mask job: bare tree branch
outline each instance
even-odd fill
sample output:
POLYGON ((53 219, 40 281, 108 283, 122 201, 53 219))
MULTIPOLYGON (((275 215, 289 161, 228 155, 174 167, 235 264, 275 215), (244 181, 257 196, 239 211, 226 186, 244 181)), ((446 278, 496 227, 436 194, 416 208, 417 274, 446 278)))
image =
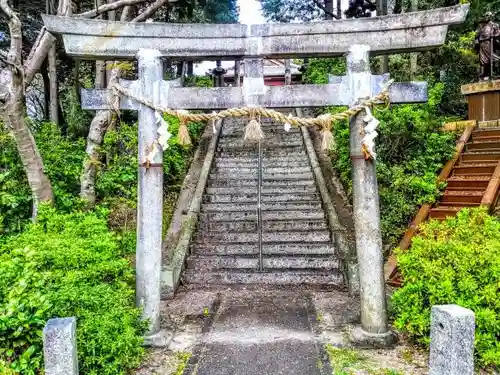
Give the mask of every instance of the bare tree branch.
POLYGON ((156 0, 156 2, 147 8, 139 15, 132 20, 132 22, 141 22, 145 21, 149 18, 154 15, 154 14, 159 8, 167 3, 170 3, 178 1, 176 0, 156 0))
POLYGON ((339 19, 338 15, 332 13, 328 11, 324 5, 318 0, 313 0, 313 1, 317 7, 318 7, 322 10, 329 16, 333 17, 333 18, 338 20, 339 19))
MULTIPOLYGON (((130 6, 147 2, 150 2, 154 0, 120 0, 113 3, 105 4, 91 11, 81 13, 76 16, 80 17, 89 18, 94 18, 104 13, 122 8, 126 6, 130 6)), ((162 5, 169 1, 167 0, 162 2, 161 6, 162 5)), ((168 2, 175 2, 178 0, 171 0, 168 2)))
POLYGON ((7 60, 8 53, 6 51, 2 50, 0 50, 0 59, 4 61, 8 61, 7 60))

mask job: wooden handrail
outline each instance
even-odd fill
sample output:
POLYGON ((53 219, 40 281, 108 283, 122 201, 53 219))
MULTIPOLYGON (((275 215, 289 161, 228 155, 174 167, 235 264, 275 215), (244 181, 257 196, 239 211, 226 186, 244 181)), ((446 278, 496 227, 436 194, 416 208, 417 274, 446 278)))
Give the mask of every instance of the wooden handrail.
MULTIPOLYGON (((477 121, 474 124, 467 127, 457 142, 455 152, 452 158, 446 163, 437 179, 437 183, 438 185, 446 181, 449 177, 453 168, 459 159, 468 141, 469 141, 473 131, 477 125, 477 121)), ((420 224, 426 220, 433 205, 427 203, 421 206, 417 214, 411 223, 398 247, 402 250, 407 250, 411 245, 412 239, 417 232, 420 224)), ((389 257, 384 268, 385 280, 388 281, 396 275, 397 269, 397 260, 395 254, 392 253, 389 257)), ((498 173, 498 182, 500 185, 500 169, 497 165, 498 173)))
POLYGON ((481 202, 481 206, 485 206, 489 211, 496 201, 497 200, 500 186, 500 160, 495 169, 487 187, 484 195, 481 202))

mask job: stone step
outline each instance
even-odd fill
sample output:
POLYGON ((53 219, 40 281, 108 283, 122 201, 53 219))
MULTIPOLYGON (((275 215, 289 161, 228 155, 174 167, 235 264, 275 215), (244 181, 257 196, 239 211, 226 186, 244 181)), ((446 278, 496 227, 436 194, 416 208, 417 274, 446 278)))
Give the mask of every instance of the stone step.
POLYGON ((252 272, 254 271, 244 272, 239 270, 207 272, 192 271, 188 269, 183 276, 183 281, 189 284, 198 285, 201 287, 208 285, 223 285, 246 284, 292 285, 323 285, 328 286, 343 287, 343 277, 340 270, 334 271, 302 270, 290 270, 286 271, 282 270, 267 270, 264 272, 252 272))
POLYGON ((318 219, 316 220, 324 219, 325 217, 323 210, 318 208, 314 209, 310 209, 302 208, 303 209, 292 210, 294 209, 286 210, 278 210, 262 211, 261 216, 262 220, 294 220, 298 219, 307 220, 311 220, 318 219))
POLYGON ((312 269, 324 271, 331 271, 340 269, 341 265, 339 260, 332 257, 327 257, 319 256, 321 257, 301 256, 263 256, 263 269, 282 269, 286 270, 307 269, 312 269))
MULTIPOLYGON (((278 145, 261 147, 261 153, 262 157, 273 156, 283 156, 291 154, 300 154, 305 155, 305 147, 301 144, 299 145, 278 145)), ((217 149, 217 155, 221 154, 232 155, 248 155, 253 152, 257 153, 257 147, 250 144, 239 147, 236 147, 232 145, 219 145, 217 149)))
MULTIPOLYGON (((311 243, 307 244, 301 243, 262 243, 262 253, 266 255, 335 255, 336 251, 335 248, 331 242, 325 242, 321 243, 311 243)), ((257 243, 249 244, 232 244, 216 243, 214 244, 196 244, 193 248, 193 254, 198 255, 259 255, 259 247, 257 243)))
MULTIPOLYGON (((295 142, 302 144, 302 138, 300 134, 296 133, 283 133, 269 132, 261 141, 261 146, 265 144, 273 144, 295 142)), ((249 140, 245 140, 243 134, 239 133, 230 133, 222 136, 219 140, 218 144, 246 144, 254 144, 254 141, 249 140)))
MULTIPOLYGON (((287 186, 279 187, 281 186, 271 187, 261 187, 261 194, 285 194, 308 193, 316 193, 316 188, 314 185, 306 186, 287 186)), ((255 194, 257 191, 257 187, 209 187, 205 190, 207 194, 255 194)))
MULTIPOLYGON (((328 230, 327 222, 323 219, 314 219, 310 220, 267 220, 262 222, 262 232, 268 232, 295 231, 318 230, 328 230)), ((201 219, 199 227, 199 231, 218 232, 257 232, 258 229, 257 220, 229 221, 215 221, 208 219, 201 219)))
MULTIPOLYGON (((262 179, 285 180, 289 181, 300 180, 312 180, 314 177, 312 172, 291 173, 283 172, 268 172, 264 170, 262 172, 262 179)), ((220 178, 225 179, 229 178, 238 179, 250 179, 254 178, 257 174, 257 168, 253 171, 249 172, 242 172, 237 169, 229 169, 225 170, 216 170, 211 172, 209 176, 210 179, 218 179, 220 178)))
POLYGON ((263 244, 262 249, 262 253, 266 255, 324 255, 324 256, 336 254, 336 250, 331 241, 326 242, 302 243, 269 243, 263 244))
POLYGON ((295 220, 281 220, 262 220, 262 231, 265 232, 297 231, 308 231, 325 230, 329 230, 325 219, 315 219, 303 220, 299 219, 295 220))
MULTIPOLYGON (((285 131, 283 127, 277 128, 279 127, 267 127, 263 128, 264 136, 264 140, 266 139, 278 137, 292 137, 302 138, 301 131, 297 128, 293 128, 288 132, 285 131)), ((223 138, 232 137, 236 137, 244 139, 245 133, 245 129, 235 128, 229 129, 223 129, 221 135, 223 138)))
MULTIPOLYGON (((306 243, 323 242, 328 242, 330 239, 330 232, 326 230, 311 230, 307 231, 293 231, 271 232, 262 232, 262 243, 275 243, 302 242, 306 243)), ((256 232, 211 232, 199 231, 196 238, 196 243, 203 244, 212 243, 251 243, 259 241, 259 234, 256 232)))
MULTIPOLYGON (((295 147, 290 150, 282 150, 281 148, 277 148, 270 150, 261 150, 261 156, 262 160, 274 158, 284 158, 291 155, 295 157, 306 158, 308 157, 304 147, 295 147)), ((216 154, 216 158, 254 158, 256 161, 258 158, 258 154, 257 149, 236 149, 234 150, 218 150, 216 154)))
POLYGON ((239 179, 234 179, 224 178, 226 179, 218 178, 212 178, 207 181, 207 187, 214 188, 236 188, 240 187, 253 188, 257 189, 258 184, 258 180, 257 176, 252 177, 254 178, 249 179, 245 179, 241 178, 239 179))
MULTIPOLYGON (((251 194, 241 194, 237 193, 233 194, 215 194, 217 195, 209 194, 205 194, 203 197, 203 203, 249 203, 258 201, 258 196, 255 191, 251 194)), ((301 193, 287 194, 283 193, 273 194, 261 194, 261 202, 282 202, 305 201, 319 201, 319 194, 315 193, 301 193)))
MULTIPOLYGON (((308 166, 290 166, 286 167, 276 166, 263 166, 261 170, 262 175, 273 174, 302 174, 311 172, 311 168, 308 166)), ((253 167, 239 167, 241 168, 229 167, 217 166, 213 167, 211 173, 223 173, 228 174, 232 173, 234 174, 238 172, 243 175, 248 174, 257 173, 258 169, 257 166, 253 167)))
MULTIPOLYGON (((269 128, 264 130, 265 134, 263 139, 261 140, 261 144, 269 141, 274 142, 278 142, 287 141, 291 139, 302 141, 302 136, 298 130, 296 130, 289 132, 285 132, 283 129, 269 128)), ((244 139, 245 132, 241 130, 232 129, 226 131, 222 133, 222 137, 218 141, 225 141, 242 140, 248 143, 248 141, 244 139)))
POLYGON ((239 212, 208 212, 202 211, 200 215, 201 221, 205 222, 210 221, 214 222, 219 221, 257 221, 257 211, 256 206, 253 211, 239 212))
MULTIPOLYGON (((322 207, 320 202, 280 202, 276 203, 268 202, 263 202, 261 206, 262 211, 292 211, 315 210, 322 211, 322 207)), ((257 203, 243 203, 239 204, 227 203, 207 203, 202 206, 202 212, 249 212, 257 209, 257 203)))
POLYGON ((282 187, 286 186, 290 187, 305 186, 316 186, 314 179, 288 179, 290 180, 283 179, 279 179, 263 178, 261 187, 282 187))
MULTIPOLYGON (((307 220, 323 220, 325 217, 323 210, 302 210, 298 211, 291 210, 287 211, 261 211, 261 220, 294 220, 298 219, 307 220)), ((222 221, 239 221, 243 220, 252 221, 257 220, 257 206, 253 210, 241 211, 202 211, 201 216, 201 220, 222 221)))
MULTIPOLYGON (((189 257, 187 264, 189 270, 198 270, 202 272, 233 269, 260 270, 260 260, 258 256, 254 256, 214 255, 210 256, 204 255, 197 255, 189 257)), ((276 269, 291 270, 300 269, 328 271, 336 270, 340 268, 340 261, 331 257, 317 256, 263 256, 262 263, 264 269, 276 269)))
MULTIPOLYGON (((308 156, 305 153, 300 155, 276 156, 267 156, 263 155, 261 159, 263 163, 275 164, 279 162, 288 163, 296 163, 309 162, 308 156)), ((235 163, 254 163, 259 161, 257 155, 250 155, 250 157, 239 157, 235 156, 231 157, 227 156, 217 156, 215 159, 216 162, 226 163, 230 162, 235 163)))
MULTIPOLYGON (((260 124, 261 128, 264 129, 277 129, 285 131, 284 129, 284 125, 283 123, 275 122, 266 122, 261 119, 260 124)), ((223 129, 229 130, 230 129, 235 129, 244 131, 246 127, 247 123, 242 123, 238 124, 230 124, 223 126, 223 129)), ((290 131, 293 130, 301 130, 297 127, 291 127, 290 131)))
POLYGON ((195 255, 188 258, 187 263, 188 270, 198 271, 202 273, 216 270, 233 269, 259 270, 260 266, 259 255, 249 256, 219 255, 214 256, 200 255, 195 255))
MULTIPOLYGON (((268 160, 262 160, 261 162, 262 168, 308 168, 310 171, 310 164, 308 160, 298 161, 274 160, 270 161, 268 160)), ((228 168, 239 169, 243 169, 248 168, 257 169, 259 164, 257 160, 245 162, 235 162, 229 159, 224 160, 216 160, 213 165, 213 169, 221 169, 228 168)))
MULTIPOLYGON (((217 151, 236 151, 243 150, 247 151, 255 148, 255 145, 247 141, 241 140, 236 140, 232 141, 219 141, 217 151)), ((280 149, 285 147, 288 148, 302 149, 303 145, 301 140, 291 140, 285 141, 271 141, 261 142, 261 150, 268 151, 274 149, 280 148, 280 149)))

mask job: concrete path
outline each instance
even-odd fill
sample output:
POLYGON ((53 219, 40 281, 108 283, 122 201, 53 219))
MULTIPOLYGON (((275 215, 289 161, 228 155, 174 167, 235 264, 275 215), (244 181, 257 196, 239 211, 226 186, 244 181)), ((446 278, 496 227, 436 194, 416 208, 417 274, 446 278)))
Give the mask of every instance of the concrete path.
POLYGON ((315 327, 316 315, 311 299, 303 295, 293 296, 279 295, 251 294, 247 296, 237 295, 222 300, 220 306, 202 336, 184 373, 191 375, 321 375, 331 373, 322 344, 318 341, 315 327))

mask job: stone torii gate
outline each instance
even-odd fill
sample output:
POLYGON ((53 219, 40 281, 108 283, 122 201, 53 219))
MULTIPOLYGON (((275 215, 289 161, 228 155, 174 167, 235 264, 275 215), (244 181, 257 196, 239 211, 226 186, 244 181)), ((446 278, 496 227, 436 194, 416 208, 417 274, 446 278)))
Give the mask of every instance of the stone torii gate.
MULTIPOLYGON (((135 92, 159 105, 173 109, 189 109, 208 110, 244 107, 294 108, 299 107, 352 106, 378 94, 389 76, 371 76, 369 60, 370 55, 420 51, 440 46, 445 42, 448 25, 464 22, 469 5, 459 5, 452 7, 398 15, 315 23, 250 25, 232 24, 200 24, 128 23, 41 15, 49 32, 62 34, 66 52, 71 56, 95 60, 138 59, 139 69, 139 81, 121 81, 122 86, 135 87, 135 92), (246 59, 243 87, 189 88, 176 87, 162 79, 162 57, 196 60, 225 60, 246 59), (331 83, 323 85, 264 86, 263 58, 322 57, 341 56, 347 54, 347 77, 331 77, 331 83)), ((362 343, 386 343, 391 340, 387 319, 378 193, 374 160, 365 160, 361 151, 364 121, 363 111, 350 119, 350 144, 353 169, 354 209, 357 263, 348 263, 349 284, 354 285, 359 281, 362 316, 361 326, 353 336, 362 343)), ((124 96, 120 102, 121 109, 139 110, 139 164, 138 215, 136 260, 136 301, 143 309, 143 317, 150 320, 149 335, 153 336, 160 331, 160 283, 162 238, 163 186, 162 152, 157 153, 154 162, 148 170, 140 164, 146 157, 147 148, 157 139, 157 122, 154 109, 142 105, 124 96)), ((392 104, 423 102, 427 100, 427 84, 423 82, 394 83, 389 90, 389 97, 392 104)), ((87 90, 82 93, 83 108, 94 110, 110 108, 108 99, 111 92, 107 90, 87 90)))

